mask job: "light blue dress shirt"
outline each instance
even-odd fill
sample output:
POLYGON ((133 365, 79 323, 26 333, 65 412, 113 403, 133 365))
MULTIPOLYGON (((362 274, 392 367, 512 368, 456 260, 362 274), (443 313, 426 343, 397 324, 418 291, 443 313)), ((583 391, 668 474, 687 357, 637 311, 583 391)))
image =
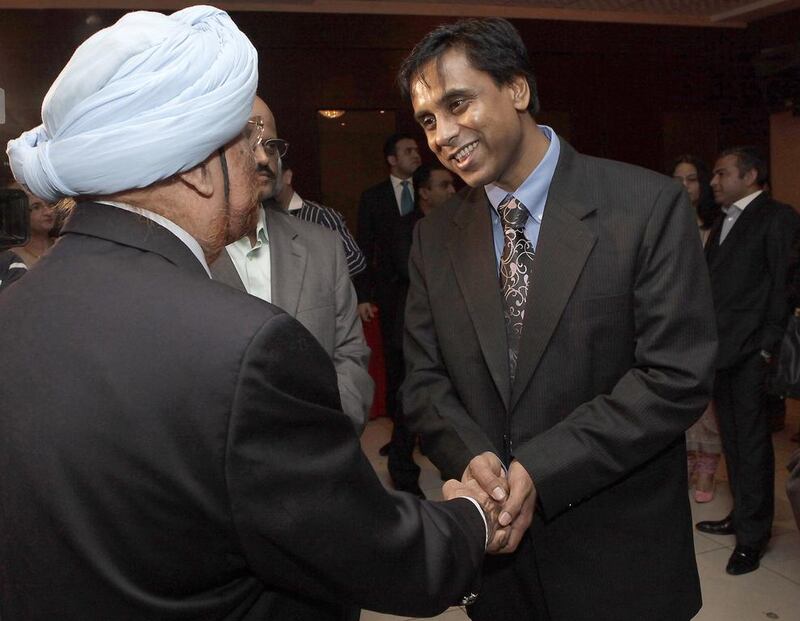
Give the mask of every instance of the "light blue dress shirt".
MULTIPOLYGON (((550 186, 560 154, 560 145, 557 135, 549 126, 540 125, 540 129, 550 142, 549 146, 541 162, 512 194, 519 201, 525 206, 529 213, 525 226, 525 236, 530 242, 535 251, 537 243, 550 186)), ((497 264, 499 268, 504 242, 504 236, 501 218, 497 210, 499 205, 509 193, 494 184, 489 184, 483 187, 492 207, 491 216, 497 264)))

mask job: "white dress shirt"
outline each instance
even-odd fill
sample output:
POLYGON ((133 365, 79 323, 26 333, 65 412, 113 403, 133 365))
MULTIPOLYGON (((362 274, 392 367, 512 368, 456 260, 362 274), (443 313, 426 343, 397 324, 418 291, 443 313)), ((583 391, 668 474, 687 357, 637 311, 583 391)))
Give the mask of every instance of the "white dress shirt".
POLYGON ((720 239, 719 243, 722 244, 735 223, 748 205, 764 191, 759 190, 735 202, 730 207, 723 207, 722 210, 725 214, 725 218, 723 222, 720 234, 720 239))
POLYGON ((413 180, 410 178, 404 180, 390 174, 390 178, 393 188, 399 215, 403 215, 401 211, 401 198, 403 187, 402 185, 404 181, 408 181, 408 186, 412 199, 412 204, 413 206, 414 192, 413 180))
POLYGON ((259 208, 259 216, 256 231, 256 240, 255 245, 251 245, 249 237, 245 237, 225 247, 247 292, 266 301, 271 303, 271 266, 269 242, 266 225, 264 208, 259 208))

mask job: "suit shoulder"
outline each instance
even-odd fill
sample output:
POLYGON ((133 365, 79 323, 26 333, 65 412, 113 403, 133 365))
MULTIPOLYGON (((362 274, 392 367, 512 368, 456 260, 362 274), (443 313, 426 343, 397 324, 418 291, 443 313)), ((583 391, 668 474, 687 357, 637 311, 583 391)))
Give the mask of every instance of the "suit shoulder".
POLYGON ((318 251, 319 246, 335 246, 339 239, 338 233, 321 224, 297 218, 289 214, 285 215, 293 220, 292 225, 299 234, 309 240, 314 244, 314 252, 318 251))
POLYGON ((588 203, 593 204, 604 210, 626 214, 630 218, 647 218, 655 210, 662 211, 671 209, 685 192, 681 185, 666 175, 638 166, 608 159, 579 155, 577 160, 583 168, 580 177, 585 193, 583 197, 588 203))
POLYGON ((382 181, 364 190, 362 194, 362 200, 373 200, 384 195, 392 189, 390 179, 385 179, 382 181))
POLYGON ((609 183, 611 187, 620 187, 624 190, 628 190, 634 187, 640 187, 645 190, 661 191, 665 188, 679 188, 678 184, 671 178, 661 173, 639 166, 614 160, 585 155, 578 155, 579 159, 583 161, 588 179, 595 178, 609 183))

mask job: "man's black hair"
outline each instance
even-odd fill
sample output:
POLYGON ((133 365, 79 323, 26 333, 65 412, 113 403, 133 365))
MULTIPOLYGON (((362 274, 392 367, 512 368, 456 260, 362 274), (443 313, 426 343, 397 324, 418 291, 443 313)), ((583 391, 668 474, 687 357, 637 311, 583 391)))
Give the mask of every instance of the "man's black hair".
POLYGON ((397 143, 402 140, 406 139, 416 141, 414 137, 405 133, 395 133, 388 137, 385 142, 383 148, 384 157, 395 156, 397 155, 397 143))
POLYGON ((761 155, 759 150, 755 147, 751 146, 738 146, 726 149, 720 153, 719 158, 730 156, 735 156, 737 159, 737 165, 740 179, 752 169, 755 169, 757 174, 756 182, 759 186, 763 186, 768 180, 768 169, 766 161, 761 155))
POLYGON ((412 180, 414 189, 414 197, 415 205, 419 205, 419 190, 424 187, 430 189, 430 183, 432 172, 436 170, 441 170, 449 172, 443 165, 437 162, 430 164, 421 164, 415 171, 412 176, 412 180))
POLYGON ((423 67, 432 60, 438 61, 445 52, 454 48, 463 50, 472 67, 489 74, 498 87, 508 85, 516 76, 524 76, 528 83, 530 91, 530 100, 527 109, 532 116, 539 112, 539 101, 535 78, 526 48, 518 32, 507 20, 500 18, 488 18, 486 19, 465 19, 452 24, 444 24, 427 34, 413 49, 400 68, 397 79, 402 94, 407 100, 410 96, 412 82, 420 77, 423 67))

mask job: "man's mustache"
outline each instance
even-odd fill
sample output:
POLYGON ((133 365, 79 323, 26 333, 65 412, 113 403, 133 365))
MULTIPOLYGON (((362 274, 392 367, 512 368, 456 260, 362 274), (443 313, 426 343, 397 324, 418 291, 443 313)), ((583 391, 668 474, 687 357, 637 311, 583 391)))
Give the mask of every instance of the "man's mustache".
POLYGON ((273 180, 276 178, 275 173, 267 166, 257 166, 257 174, 264 174, 269 178, 273 180))

